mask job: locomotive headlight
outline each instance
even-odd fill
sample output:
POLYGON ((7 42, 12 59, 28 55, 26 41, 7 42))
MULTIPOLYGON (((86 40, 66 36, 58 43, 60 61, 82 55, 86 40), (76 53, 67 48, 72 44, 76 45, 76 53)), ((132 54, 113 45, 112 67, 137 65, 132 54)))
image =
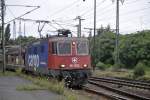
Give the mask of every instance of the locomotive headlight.
POLYGON ((62 68, 64 68, 66 66, 63 64, 59 66, 62 68))
POLYGON ((88 65, 86 64, 84 64, 83 67, 88 67, 88 65))
POLYGON ((74 47, 76 43, 74 42, 72 42, 72 44, 74 47))

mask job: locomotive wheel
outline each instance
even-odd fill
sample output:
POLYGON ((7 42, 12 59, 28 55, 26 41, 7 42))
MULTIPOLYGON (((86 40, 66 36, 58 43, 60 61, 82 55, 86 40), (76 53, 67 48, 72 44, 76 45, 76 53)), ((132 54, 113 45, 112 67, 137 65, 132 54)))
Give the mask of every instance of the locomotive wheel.
POLYGON ((72 88, 73 87, 72 84, 72 78, 68 76, 66 76, 64 80, 65 80, 65 87, 72 88))

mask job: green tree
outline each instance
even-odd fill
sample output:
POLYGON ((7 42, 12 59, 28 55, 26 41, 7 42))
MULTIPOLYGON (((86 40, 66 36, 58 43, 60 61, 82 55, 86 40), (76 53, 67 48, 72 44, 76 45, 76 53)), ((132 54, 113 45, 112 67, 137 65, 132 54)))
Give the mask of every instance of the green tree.
MULTIPOLYGON (((120 67, 129 68, 133 68, 138 64, 136 63, 140 62, 144 63, 146 66, 150 66, 150 30, 143 30, 145 31, 140 31, 135 33, 123 35, 120 35, 119 40, 119 51, 120 67)), ((92 57, 92 63, 96 64, 99 62, 101 62, 105 64, 109 64, 113 65, 114 63, 114 57, 115 51, 114 53, 115 43, 115 34, 111 29, 109 25, 105 28, 103 26, 97 31, 98 33, 95 38, 95 48, 93 47, 94 41, 93 37, 90 37, 90 43, 91 47, 90 49, 92 57)))
POLYGON ((93 63, 97 64, 99 61, 103 62, 105 64, 114 64, 113 57, 114 50, 115 44, 115 34, 111 31, 110 30, 110 29, 106 31, 106 29, 104 29, 101 25, 101 27, 98 31, 98 33, 95 38, 95 45, 97 47, 93 48, 94 40, 94 39, 91 39, 91 43, 90 41, 92 48, 91 46, 91 50, 92 52, 91 51, 92 59, 93 63), (95 52, 92 51, 94 50, 95 52))
POLYGON ((21 43, 21 45, 25 45, 30 43, 36 40, 36 38, 31 36, 28 37, 24 36, 26 37, 20 36, 15 39, 16 40, 10 39, 9 41, 9 45, 20 45, 20 41, 21 43))
POLYGON ((120 59, 122 64, 127 68, 132 68, 136 66, 138 62, 142 62, 146 64, 144 65, 150 66, 150 31, 146 30, 144 31, 139 32, 132 34, 130 34, 122 36, 120 46, 120 59))

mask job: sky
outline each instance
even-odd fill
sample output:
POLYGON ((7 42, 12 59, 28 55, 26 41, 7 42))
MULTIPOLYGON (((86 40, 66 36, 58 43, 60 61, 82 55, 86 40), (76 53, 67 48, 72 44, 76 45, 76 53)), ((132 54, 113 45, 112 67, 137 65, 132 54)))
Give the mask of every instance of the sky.
MULTIPOLYGON (((27 7, 8 6, 11 5, 25 5, 40 6, 40 8, 22 17, 23 18, 27 19, 42 20, 47 20, 51 22, 50 24, 46 24, 44 28, 43 27, 42 35, 51 34, 58 29, 63 29, 61 28, 69 29, 73 32, 73 36, 77 36, 77 29, 76 25, 80 22, 75 18, 80 15, 83 20, 82 21, 82 35, 88 36, 89 32, 89 30, 83 28, 93 28, 94 10, 94 0, 85 0, 85 2, 82 1, 84 0, 6 0, 5 2, 7 6, 6 5, 5 19, 5 23, 6 23, 15 18, 35 8, 27 7)), ((142 30, 149 29, 150 29, 150 16, 149 18, 150 10, 150 0, 124 0, 124 1, 123 5, 120 1, 120 34, 126 34, 142 30)), ((97 7, 96 26, 98 28, 100 28, 102 24, 104 28, 105 27, 109 24, 113 30, 114 28, 115 30, 116 16, 116 0, 112 1, 113 0, 96 0, 97 7)), ((39 37, 38 29, 38 25, 36 22, 32 21, 21 21, 21 34, 24 35, 24 24, 25 26, 25 35, 28 36, 32 36, 39 37)), ((16 34, 18 37, 19 31, 19 20, 15 20, 16 22, 16 34)), ((11 28, 11 37, 13 37, 13 22, 10 22, 11 28)))

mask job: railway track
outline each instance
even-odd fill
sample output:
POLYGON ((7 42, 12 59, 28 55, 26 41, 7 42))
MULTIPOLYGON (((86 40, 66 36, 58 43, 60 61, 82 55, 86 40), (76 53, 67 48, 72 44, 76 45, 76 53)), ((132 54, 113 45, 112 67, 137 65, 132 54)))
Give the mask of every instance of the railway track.
POLYGON ((117 96, 117 95, 108 94, 104 92, 95 90, 95 89, 90 88, 86 86, 84 86, 83 89, 88 92, 99 95, 102 95, 110 99, 117 100, 128 100, 126 98, 117 96))
POLYGON ((112 77, 112 78, 124 80, 137 82, 147 83, 150 84, 150 80, 135 80, 127 78, 116 77, 112 77))
POLYGON ((137 90, 137 93, 132 91, 128 91, 127 87, 133 87, 142 89, 146 89, 147 92, 149 92, 150 88, 150 84, 148 83, 144 83, 131 80, 126 80, 111 78, 107 78, 109 77, 103 78, 91 77, 88 82, 88 85, 83 87, 84 90, 91 93, 99 95, 102 95, 108 98, 115 100, 150 100, 150 96, 146 93, 147 94, 139 94, 137 90), (113 87, 114 83, 116 85, 122 86, 122 88, 114 86, 113 87), (126 86, 126 88, 123 87, 126 86))
POLYGON ((143 89, 150 90, 150 83, 146 82, 142 82, 133 80, 126 80, 114 78, 113 78, 108 77, 110 78, 106 77, 108 78, 101 77, 92 77, 88 80, 94 81, 98 81, 110 83, 112 84, 116 84, 120 86, 125 86, 138 88, 143 89))

